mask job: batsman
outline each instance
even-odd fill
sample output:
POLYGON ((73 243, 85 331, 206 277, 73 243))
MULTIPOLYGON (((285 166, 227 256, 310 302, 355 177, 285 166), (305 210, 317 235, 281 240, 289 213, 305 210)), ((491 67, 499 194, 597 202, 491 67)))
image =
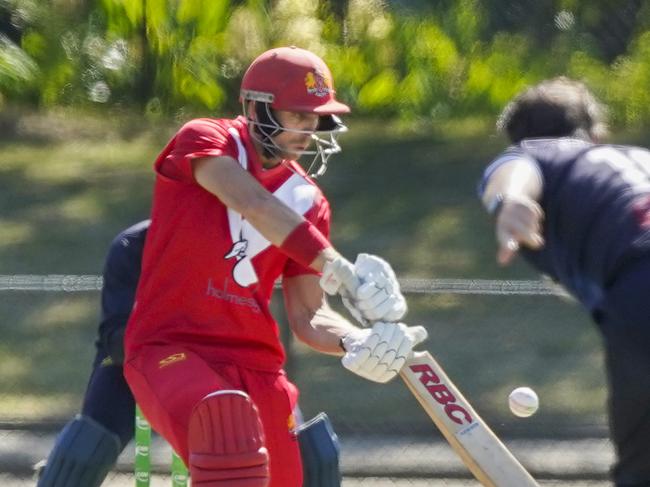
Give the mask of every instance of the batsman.
MULTIPOLYGON (((285 353, 279 340, 278 325, 268 309, 275 281, 281 278, 288 323, 297 338, 319 352, 341 356, 344 367, 370 380, 383 383, 396 376, 415 345, 426 338, 426 330, 399 322, 407 308, 391 266, 376 256, 360 254, 353 265, 340 255, 329 241, 330 206, 315 182, 296 160, 310 154, 323 174, 329 157, 340 150, 336 138, 345 128, 338 116, 349 112, 349 107, 336 100, 330 71, 324 61, 309 51, 291 46, 268 50, 252 62, 242 79, 240 95, 244 115, 233 119, 196 119, 182 126, 155 161, 156 177, 150 226, 145 245, 140 279, 125 338, 124 374, 137 401, 154 429, 169 442, 188 466, 193 485, 205 487, 302 487, 303 470, 293 414, 299 393, 283 372, 285 353), (328 307, 325 294, 340 294, 351 313, 363 323, 374 322, 371 328, 359 328, 328 307)), ((339 472, 323 471, 316 486, 339 486, 339 472)))

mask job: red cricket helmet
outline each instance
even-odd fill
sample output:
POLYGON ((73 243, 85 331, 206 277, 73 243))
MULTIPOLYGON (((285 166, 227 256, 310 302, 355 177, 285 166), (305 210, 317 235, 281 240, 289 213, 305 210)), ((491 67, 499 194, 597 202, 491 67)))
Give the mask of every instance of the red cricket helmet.
POLYGON ((325 115, 336 115, 350 112, 350 107, 336 100, 330 69, 321 58, 307 50, 292 46, 272 49, 263 53, 252 62, 243 77, 240 92, 242 100, 253 100, 269 103, 273 109, 301 112, 307 112, 325 115))
POLYGON ((317 176, 324 174, 329 157, 341 150, 337 142, 338 135, 348 129, 336 115, 350 113, 350 108, 335 99, 331 73, 324 61, 310 51, 292 46, 272 49, 263 53, 252 62, 243 77, 240 92, 240 100, 243 106, 243 112, 251 128, 251 136, 263 146, 265 157, 280 157, 284 150, 273 138, 283 131, 298 131, 281 126, 274 115, 274 110, 313 113, 319 115, 319 122, 315 132, 327 132, 327 137, 310 131, 316 149, 300 151, 299 155, 310 154, 315 156, 307 171, 311 173, 312 168, 319 157, 321 162, 318 168, 312 175, 317 176), (248 108, 249 100, 254 102, 255 117, 250 116, 248 108))

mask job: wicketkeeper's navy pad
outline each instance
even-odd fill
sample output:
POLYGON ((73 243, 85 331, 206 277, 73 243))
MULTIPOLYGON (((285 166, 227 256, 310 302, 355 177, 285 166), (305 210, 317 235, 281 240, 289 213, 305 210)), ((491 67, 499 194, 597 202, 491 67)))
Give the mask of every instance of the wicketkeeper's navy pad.
POLYGON ((112 433, 97 422, 90 418, 79 415, 67 424, 59 435, 45 467, 38 482, 37 487, 99 487, 115 463, 122 448, 118 436, 112 433))
POLYGON ((340 448, 338 438, 327 415, 322 412, 298 428, 298 435, 303 467, 303 487, 341 487, 341 476, 339 466, 339 460, 340 448))

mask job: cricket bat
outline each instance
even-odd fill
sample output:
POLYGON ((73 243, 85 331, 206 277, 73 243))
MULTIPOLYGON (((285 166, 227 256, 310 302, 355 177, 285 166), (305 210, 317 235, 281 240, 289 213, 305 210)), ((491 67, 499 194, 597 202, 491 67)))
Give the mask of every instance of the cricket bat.
POLYGON ((487 487, 538 487, 537 483, 487 425, 458 390, 429 352, 415 352, 406 362, 400 373, 401 377, 427 413, 478 481, 487 487))

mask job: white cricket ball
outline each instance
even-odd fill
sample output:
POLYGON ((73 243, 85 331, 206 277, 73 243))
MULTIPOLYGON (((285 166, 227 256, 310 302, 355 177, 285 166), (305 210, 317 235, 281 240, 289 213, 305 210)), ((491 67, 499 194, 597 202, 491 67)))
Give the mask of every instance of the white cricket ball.
POLYGON ((510 409, 513 414, 519 417, 528 417, 534 414, 537 410, 539 406, 539 400, 535 391, 528 387, 518 387, 511 392, 508 399, 510 409))

